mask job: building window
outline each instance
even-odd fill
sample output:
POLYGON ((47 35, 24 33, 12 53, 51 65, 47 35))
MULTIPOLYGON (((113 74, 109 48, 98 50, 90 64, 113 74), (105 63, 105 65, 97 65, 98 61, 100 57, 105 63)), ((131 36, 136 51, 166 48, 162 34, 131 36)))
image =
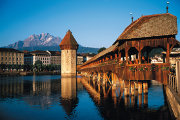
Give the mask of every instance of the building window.
POLYGON ((4 59, 7 60, 7 57, 4 59))
POLYGON ((3 56, 3 52, 1 52, 1 56, 3 56))
POLYGON ((3 60, 3 57, 1 57, 1 60, 3 60))

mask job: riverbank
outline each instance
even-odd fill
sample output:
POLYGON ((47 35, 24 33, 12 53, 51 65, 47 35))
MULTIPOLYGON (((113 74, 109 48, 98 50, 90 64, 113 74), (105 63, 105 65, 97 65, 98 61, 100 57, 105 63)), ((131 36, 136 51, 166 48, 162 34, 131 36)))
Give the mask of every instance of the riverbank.
POLYGON ((174 119, 180 120, 180 95, 176 92, 168 85, 165 87, 166 96, 167 98, 167 102, 169 107, 172 112, 170 112, 174 114, 172 115, 176 118, 174 119))
POLYGON ((33 72, 29 71, 31 72, 17 71, 9 72, 5 71, 7 72, 0 72, 0 74, 1 78, 3 76, 20 76, 33 75, 60 75, 60 72, 54 71, 49 71, 37 72, 33 72))

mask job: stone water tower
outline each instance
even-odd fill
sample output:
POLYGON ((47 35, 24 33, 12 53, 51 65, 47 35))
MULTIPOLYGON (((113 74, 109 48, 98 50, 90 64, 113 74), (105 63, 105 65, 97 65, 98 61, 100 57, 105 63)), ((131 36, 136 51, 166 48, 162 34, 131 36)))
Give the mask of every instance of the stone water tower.
POLYGON ((69 29, 65 36, 61 42, 59 46, 60 46, 61 52, 61 77, 69 77, 76 76, 77 60, 77 50, 79 45, 78 44, 73 36, 71 31, 69 29))

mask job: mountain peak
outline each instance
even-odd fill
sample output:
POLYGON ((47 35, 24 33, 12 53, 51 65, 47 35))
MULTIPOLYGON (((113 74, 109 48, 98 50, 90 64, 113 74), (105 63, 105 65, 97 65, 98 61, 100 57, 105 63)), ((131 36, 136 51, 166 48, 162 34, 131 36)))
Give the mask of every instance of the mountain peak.
POLYGON ((42 34, 37 34, 39 35, 35 34, 31 35, 27 38, 24 40, 20 42, 20 41, 17 42, 8 46, 9 47, 19 49, 19 48, 30 47, 45 46, 55 46, 59 45, 60 41, 61 43, 61 38, 59 37, 55 37, 51 35, 48 33, 40 33, 42 34))
MULTIPOLYGON (((30 51, 39 50, 47 50, 58 51, 60 50, 59 45, 61 42, 61 38, 59 37, 55 37, 52 35, 48 33, 43 33, 39 34, 35 34, 31 35, 27 38, 24 40, 13 43, 15 44, 11 44, 5 47, 10 48, 12 48, 20 50, 26 50, 30 51)), ((92 48, 84 47, 80 45, 78 49, 78 52, 82 53, 86 52, 97 53, 98 48, 92 48)))

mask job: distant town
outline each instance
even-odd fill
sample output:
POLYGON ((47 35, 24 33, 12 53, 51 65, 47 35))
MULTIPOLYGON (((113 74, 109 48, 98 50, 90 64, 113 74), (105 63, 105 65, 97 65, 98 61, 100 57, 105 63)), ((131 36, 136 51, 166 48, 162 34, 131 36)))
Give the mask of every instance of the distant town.
MULTIPOLYGON (((0 63, 1 74, 6 71, 12 72, 13 71, 32 71, 36 72, 45 71, 59 71, 60 73, 61 59, 61 52, 59 51, 44 51, 40 50, 32 51, 28 51, 26 50, 22 51, 11 48, 0 48, 0 63)), ((81 65, 85 62, 89 60, 97 54, 94 53, 78 53, 77 56, 77 67, 79 67, 81 65)), ((176 49, 173 49, 170 55, 171 70, 172 69, 174 69, 176 60, 180 60, 180 52, 179 48, 174 48, 176 49)), ((161 54, 156 54, 150 58, 151 63, 163 63, 164 59, 166 55, 166 52, 162 52, 161 54)), ((132 60, 135 59, 136 56, 132 56, 134 55, 131 56, 132 60)))
MULTIPOLYGON (((0 64, 1 70, 1 75, 3 71, 10 71, 8 72, 16 71, 32 71, 36 72, 45 71, 60 71, 61 59, 61 55, 60 51, 43 51, 39 50, 33 51, 26 51, 28 50, 21 51, 11 48, 0 48, 0 60, 1 66, 0 64)), ((81 65, 88 60, 97 54, 91 53, 78 53, 77 56, 77 66, 81 65)))

